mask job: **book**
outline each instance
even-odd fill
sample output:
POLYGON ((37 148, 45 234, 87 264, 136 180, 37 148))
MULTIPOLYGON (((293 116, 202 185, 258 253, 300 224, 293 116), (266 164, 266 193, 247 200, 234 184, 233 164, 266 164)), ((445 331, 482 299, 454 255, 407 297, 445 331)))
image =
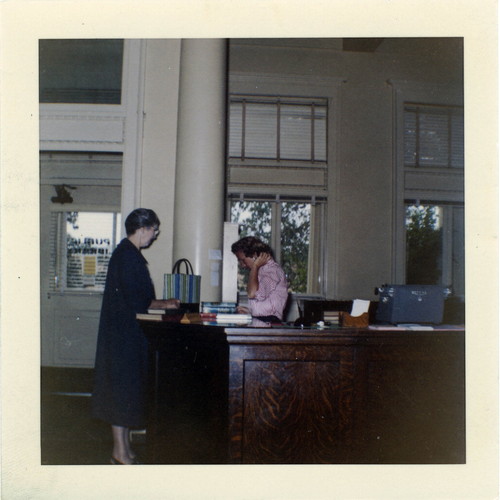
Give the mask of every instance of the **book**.
POLYGON ((246 324, 252 322, 252 316, 249 314, 227 313, 218 313, 215 320, 216 322, 225 323, 238 323, 238 324, 242 323, 246 324))
POLYGON ((162 308, 148 308, 147 312, 149 313, 147 314, 165 314, 167 310, 168 309, 162 308))
POLYGON ((180 312, 184 313, 186 310, 182 308, 148 308, 147 312, 149 313, 147 314, 159 314, 176 315, 180 312))
POLYGON ((339 324, 340 320, 340 316, 339 311, 324 311, 323 315, 323 319, 325 323, 334 324, 339 324))
POLYGON ((136 314, 136 319, 140 320, 155 321, 163 321, 163 318, 161 314, 140 313, 139 313, 136 314))
POLYGON ((187 312, 182 316, 181 323, 184 324, 198 324, 217 320, 216 319, 216 313, 205 313, 187 312))
POLYGON ((200 312, 205 313, 236 313, 237 306, 237 302, 201 302, 200 312))
POLYGON ((136 319, 140 320, 155 321, 180 322, 185 312, 178 310, 169 310, 169 312, 161 314, 159 313, 136 313, 136 319))

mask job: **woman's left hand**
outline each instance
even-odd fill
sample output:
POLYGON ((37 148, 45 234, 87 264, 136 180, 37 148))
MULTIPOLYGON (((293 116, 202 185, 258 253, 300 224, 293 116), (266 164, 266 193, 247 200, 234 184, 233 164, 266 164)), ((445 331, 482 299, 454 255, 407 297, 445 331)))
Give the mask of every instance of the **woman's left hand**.
POLYGON ((180 300, 178 299, 170 298, 172 299, 160 300, 154 300, 151 305, 150 307, 152 308, 161 309, 161 308, 168 309, 178 309, 180 306, 180 300))
POLYGON ((271 257, 269 253, 261 253, 255 260, 253 266, 258 269, 264 265, 269 261, 271 257))

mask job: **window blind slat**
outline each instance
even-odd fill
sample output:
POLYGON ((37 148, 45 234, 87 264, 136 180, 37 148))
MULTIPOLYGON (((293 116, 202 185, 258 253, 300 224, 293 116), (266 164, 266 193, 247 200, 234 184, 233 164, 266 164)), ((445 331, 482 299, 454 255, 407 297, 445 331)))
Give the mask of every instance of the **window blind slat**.
POLYGON ((308 100, 304 99, 293 102, 284 101, 280 98, 263 99, 259 101, 238 97, 230 101, 229 131, 228 138, 229 142, 228 153, 230 158, 255 159, 306 161, 310 162, 314 160, 323 162, 327 160, 327 143, 326 132, 327 105, 315 99, 308 100), (245 105, 245 113, 242 112, 245 105))
POLYGON ((431 106, 418 106, 410 105, 405 108, 404 117, 404 162, 407 167, 456 167, 463 168, 463 111, 459 108, 431 106))

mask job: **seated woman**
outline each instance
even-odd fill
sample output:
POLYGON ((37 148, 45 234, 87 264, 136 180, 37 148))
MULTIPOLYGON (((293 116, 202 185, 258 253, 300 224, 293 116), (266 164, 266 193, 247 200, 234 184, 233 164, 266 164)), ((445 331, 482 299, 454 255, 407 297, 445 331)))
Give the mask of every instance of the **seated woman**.
POLYGON ((284 271, 272 256, 271 247, 255 237, 250 236, 241 239, 233 244, 231 248, 241 266, 250 270, 247 284, 248 302, 249 308, 238 306, 238 313, 250 313, 253 317, 265 322, 278 323, 283 322, 283 314, 288 298, 288 285, 284 271))

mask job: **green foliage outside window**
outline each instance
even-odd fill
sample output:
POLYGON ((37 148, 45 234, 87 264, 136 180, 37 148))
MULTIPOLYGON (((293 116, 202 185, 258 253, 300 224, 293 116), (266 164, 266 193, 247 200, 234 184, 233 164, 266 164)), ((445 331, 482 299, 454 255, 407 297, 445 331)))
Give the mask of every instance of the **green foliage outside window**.
POLYGON ((442 247, 441 249, 442 230, 439 226, 439 207, 435 206, 419 206, 411 205, 406 207, 406 244, 407 248, 406 277, 406 283, 411 284, 440 284, 441 270, 440 262, 442 247))
MULTIPOLYGON (((310 231, 310 211, 311 205, 307 203, 289 202, 281 202, 281 219, 279 240, 281 247, 281 252, 279 256, 275 256, 282 266, 289 282, 289 290, 295 293, 307 293, 307 285, 308 259, 310 231)), ((239 237, 255 236, 272 246, 272 218, 274 202, 254 201, 238 201, 231 204, 231 221, 239 224, 239 237)), ((241 292, 246 290, 248 271, 240 268, 238 278, 238 288, 241 292)))
POLYGON ((289 282, 289 289, 295 293, 307 293, 307 288, 308 256, 309 251, 310 231, 310 204, 306 203, 282 203, 281 234, 281 262, 284 270, 289 282))

